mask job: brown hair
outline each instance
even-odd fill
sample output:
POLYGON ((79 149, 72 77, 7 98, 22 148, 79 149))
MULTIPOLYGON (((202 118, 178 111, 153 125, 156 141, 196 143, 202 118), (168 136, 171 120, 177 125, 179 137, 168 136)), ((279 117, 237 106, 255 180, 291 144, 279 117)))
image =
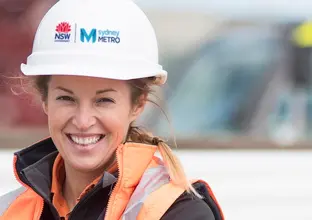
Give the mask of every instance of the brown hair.
MULTIPOLYGON (((193 192, 197 196, 201 198, 199 194, 193 187, 189 181, 186 176, 183 168, 178 158, 174 154, 168 145, 161 138, 153 136, 144 131, 140 128, 131 124, 129 128, 127 137, 125 141, 130 141, 134 142, 147 144, 156 145, 163 158, 164 163, 169 173, 171 179, 174 183, 178 185, 184 189, 188 192, 193 192)), ((155 81, 155 77, 141 79, 129 80, 129 84, 131 87, 131 103, 134 105, 139 104, 140 97, 143 95, 146 97, 153 94, 153 90, 151 88, 155 81)), ((50 76, 36 76, 32 78, 33 80, 33 85, 40 94, 42 101, 46 101, 48 94, 48 84, 50 80, 50 76)), ((150 100, 146 100, 155 104, 161 108, 158 104, 150 100)), ((163 113, 165 112, 161 109, 163 113)))

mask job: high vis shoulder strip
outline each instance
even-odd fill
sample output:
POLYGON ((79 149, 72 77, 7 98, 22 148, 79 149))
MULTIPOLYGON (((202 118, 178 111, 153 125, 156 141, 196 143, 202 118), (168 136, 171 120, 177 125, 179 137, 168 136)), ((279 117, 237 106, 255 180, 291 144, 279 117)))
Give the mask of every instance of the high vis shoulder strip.
POLYGON ((25 187, 21 187, 8 193, 0 197, 0 216, 2 216, 5 212, 15 200, 17 197, 26 191, 26 189, 25 187))

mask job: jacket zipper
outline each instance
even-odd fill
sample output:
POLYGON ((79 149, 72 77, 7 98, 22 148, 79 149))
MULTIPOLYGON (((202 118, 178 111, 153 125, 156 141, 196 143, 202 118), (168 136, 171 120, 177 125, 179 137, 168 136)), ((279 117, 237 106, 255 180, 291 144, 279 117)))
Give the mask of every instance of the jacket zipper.
POLYGON ((110 196, 108 202, 105 215, 104 220, 110 220, 109 217, 111 216, 112 212, 112 201, 114 200, 118 190, 120 188, 121 180, 121 174, 120 169, 121 165, 119 160, 119 156, 118 155, 123 153, 123 149, 122 146, 124 145, 120 145, 117 150, 116 153, 117 167, 118 173, 118 177, 117 182, 114 187, 110 196))
MULTIPOLYGON (((82 200, 75 206, 70 215, 68 220, 70 220, 72 219, 72 215, 74 212, 76 210, 85 202, 96 193, 101 189, 101 185, 97 185, 92 191, 82 198, 82 200)), ((108 205, 112 202, 110 202, 112 195, 114 192, 116 188, 117 184, 120 185, 120 183, 118 183, 120 178, 119 179, 120 173, 118 155, 117 151, 121 151, 121 148, 118 148, 116 151, 117 168, 118 172, 118 178, 116 184, 113 184, 113 187, 109 194, 109 199, 107 205, 105 216, 104 220, 106 217, 107 211, 110 205, 108 205)))
POLYGON ((76 210, 90 198, 95 194, 101 189, 101 185, 96 185, 91 192, 84 196, 80 202, 75 206, 71 212, 69 217, 68 220, 71 220, 73 215, 73 212, 74 214, 76 210))
POLYGON ((51 203, 51 202, 43 198, 38 191, 36 191, 32 184, 29 181, 28 183, 30 188, 39 195, 41 199, 41 203, 40 212, 39 219, 37 220, 40 220, 40 218, 43 212, 44 208, 44 202, 45 202, 51 206, 49 207, 52 207, 52 211, 51 209, 53 216, 54 214, 54 218, 59 219, 60 219, 60 217, 57 211, 53 205, 51 203))

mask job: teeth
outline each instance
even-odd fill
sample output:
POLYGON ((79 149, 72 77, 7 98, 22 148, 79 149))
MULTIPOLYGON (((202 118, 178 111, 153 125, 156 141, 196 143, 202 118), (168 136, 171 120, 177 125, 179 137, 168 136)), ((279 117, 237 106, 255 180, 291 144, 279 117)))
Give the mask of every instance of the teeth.
POLYGON ((91 137, 87 137, 83 138, 84 137, 79 137, 72 135, 70 135, 71 140, 77 144, 84 145, 88 145, 95 144, 99 141, 101 137, 100 135, 91 137))

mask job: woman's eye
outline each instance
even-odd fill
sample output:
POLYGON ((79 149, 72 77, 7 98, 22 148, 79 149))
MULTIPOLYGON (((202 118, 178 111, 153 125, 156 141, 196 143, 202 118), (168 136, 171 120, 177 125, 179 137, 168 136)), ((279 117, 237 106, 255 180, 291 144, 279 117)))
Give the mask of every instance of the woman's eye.
POLYGON ((97 99, 96 102, 97 103, 114 103, 116 102, 112 99, 108 98, 99 98, 101 99, 97 99))
POLYGON ((59 96, 61 97, 57 97, 56 100, 67 101, 74 101, 74 99, 72 97, 68 96, 59 96))

